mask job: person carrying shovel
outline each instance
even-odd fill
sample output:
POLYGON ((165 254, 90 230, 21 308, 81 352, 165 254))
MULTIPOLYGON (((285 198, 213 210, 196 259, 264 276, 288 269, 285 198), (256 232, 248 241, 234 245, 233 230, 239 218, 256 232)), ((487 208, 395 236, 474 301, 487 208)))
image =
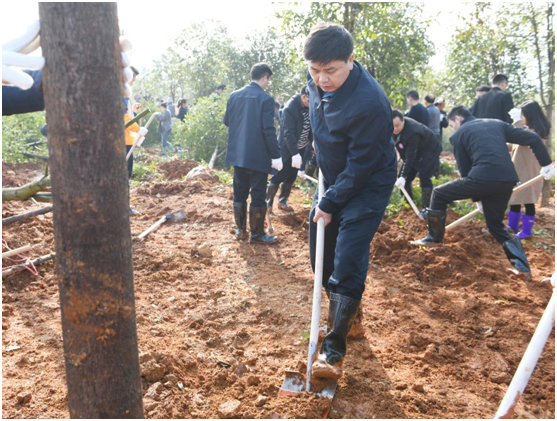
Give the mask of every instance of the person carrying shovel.
POLYGON ((503 223, 504 214, 513 190, 519 179, 507 149, 506 142, 530 147, 541 166, 541 175, 548 179, 554 176, 555 170, 550 156, 540 137, 534 132, 514 127, 508 123, 493 119, 476 119, 464 106, 457 106, 451 110, 448 116, 450 125, 455 131, 450 139, 454 149, 454 153, 461 177, 437 187, 433 191, 430 208, 426 210, 428 225, 428 235, 423 239, 411 242, 415 245, 429 245, 443 242, 448 204, 456 200, 472 198, 484 215, 489 231, 502 246, 511 264, 522 273, 529 274, 530 270, 526 256, 519 239, 511 237, 503 223))
POLYGON ((393 128, 390 103, 380 85, 353 57, 354 42, 349 32, 341 24, 321 23, 312 28, 304 43, 303 54, 308 67, 309 112, 318 164, 323 174, 325 192, 320 202, 316 191, 310 217, 309 235, 311 264, 315 272, 317 221, 323 217, 325 224, 324 257, 322 284, 329 298, 327 330, 316 360, 312 365, 312 377, 336 381, 342 374, 342 362, 347 350, 347 337, 358 314, 368 268, 370 244, 378 228, 390 198, 397 175, 397 160, 392 138, 393 128))

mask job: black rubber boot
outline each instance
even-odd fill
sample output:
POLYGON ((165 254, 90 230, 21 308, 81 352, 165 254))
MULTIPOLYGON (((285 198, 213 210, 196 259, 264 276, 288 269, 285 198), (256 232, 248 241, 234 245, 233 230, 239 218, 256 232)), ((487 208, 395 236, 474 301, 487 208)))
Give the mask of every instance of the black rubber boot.
POLYGON ((305 174, 311 177, 313 177, 316 169, 316 165, 310 164, 306 166, 305 174))
POLYGON ((246 224, 247 220, 247 203, 243 203, 233 202, 234 212, 234 216, 237 227, 236 235, 237 239, 242 239, 246 238, 247 234, 246 224))
POLYGON ((428 223, 428 233, 426 237, 420 240, 412 241, 411 240, 411 244, 416 245, 427 245, 433 243, 442 243, 444 236, 445 231, 446 215, 446 211, 437 210, 433 210, 428 208, 426 211, 428 223))
POLYGON ((513 266, 520 271, 526 274, 530 274, 530 268, 524 250, 520 241, 517 237, 507 241, 502 244, 503 249, 508 259, 513 266))
POLYGON ((266 207, 255 207, 250 206, 250 226, 251 234, 250 241, 251 243, 272 244, 277 242, 278 240, 277 236, 271 236, 265 233, 264 229, 264 225, 267 209, 266 207))
POLYGON ((330 298, 328 320, 328 332, 323 340, 317 360, 312 365, 312 373, 314 377, 324 378, 335 381, 339 379, 342 375, 342 363, 343 359, 346 354, 346 347, 347 337, 350 331, 360 305, 360 300, 356 300, 349 297, 330 292, 330 298))
POLYGON ((279 208, 282 210, 289 211, 293 211, 293 209, 292 208, 288 206, 287 201, 291 193, 291 188, 292 190, 293 183, 287 183, 283 182, 281 188, 281 190, 279 198, 279 208))
POLYGON ((270 183, 268 186, 266 200, 267 204, 267 208, 272 212, 272 210, 274 199, 278 190, 279 186, 278 184, 274 184, 270 183))
POLYGON ((433 189, 431 188, 422 188, 422 208, 425 210, 430 207, 431 198, 433 189))

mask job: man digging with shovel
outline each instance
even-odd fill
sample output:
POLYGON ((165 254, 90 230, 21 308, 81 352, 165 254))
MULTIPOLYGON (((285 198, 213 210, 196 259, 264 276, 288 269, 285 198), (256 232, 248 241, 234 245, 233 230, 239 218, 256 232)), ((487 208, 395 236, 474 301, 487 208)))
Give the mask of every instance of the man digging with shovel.
POLYGON ((472 198, 484 215, 489 231, 502 246, 509 261, 516 269, 524 274, 529 274, 530 270, 526 255, 518 238, 512 238, 505 228, 503 221, 506 208, 515 186, 519 179, 507 148, 507 143, 529 146, 542 167, 541 173, 547 180, 554 176, 555 170, 548 152, 541 139, 536 133, 515 127, 505 122, 493 119, 476 119, 465 107, 459 106, 452 109, 448 116, 450 125, 456 131, 450 137, 461 178, 436 187, 433 192, 430 208, 427 209, 428 235, 423 239, 410 242, 415 245, 429 245, 443 242, 448 204, 456 200, 472 198))
POLYGON ((347 337, 359 310, 368 268, 370 244, 381 221, 396 180, 396 153, 391 138, 393 131, 390 103, 379 84, 353 57, 353 40, 349 32, 340 25, 328 23, 314 26, 305 41, 303 53, 308 65, 309 110, 317 161, 323 175, 325 192, 320 202, 316 191, 310 217, 310 252, 312 267, 315 272, 317 221, 322 217, 325 223, 324 260, 322 283, 330 300, 326 333, 317 358, 312 366, 312 378, 336 381, 342 376, 342 362, 346 352, 347 337))

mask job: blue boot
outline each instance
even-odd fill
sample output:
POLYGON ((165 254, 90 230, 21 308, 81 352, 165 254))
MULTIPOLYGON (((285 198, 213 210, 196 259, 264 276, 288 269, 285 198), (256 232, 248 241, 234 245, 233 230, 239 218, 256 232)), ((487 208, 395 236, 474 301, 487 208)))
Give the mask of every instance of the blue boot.
POLYGON ((517 212, 511 211, 509 210, 508 216, 508 220, 507 231, 519 232, 519 227, 520 221, 522 214, 521 212, 517 212))
POLYGON ((525 239, 531 237, 532 235, 532 231, 535 221, 535 215, 523 215, 522 220, 522 229, 519 233, 514 235, 514 237, 521 239, 525 239))

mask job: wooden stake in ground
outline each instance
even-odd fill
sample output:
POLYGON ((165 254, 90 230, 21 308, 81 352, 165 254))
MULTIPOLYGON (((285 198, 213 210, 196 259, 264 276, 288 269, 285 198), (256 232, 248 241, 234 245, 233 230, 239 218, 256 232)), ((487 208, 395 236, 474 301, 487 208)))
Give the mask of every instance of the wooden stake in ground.
POLYGON ((59 284, 69 411, 72 418, 143 418, 136 330, 132 264, 132 247, 129 214, 128 179, 125 166, 124 111, 121 58, 116 3, 39 3, 42 49, 46 62, 43 84, 49 140, 48 144, 52 186, 53 216, 56 251, 56 265, 59 284))

